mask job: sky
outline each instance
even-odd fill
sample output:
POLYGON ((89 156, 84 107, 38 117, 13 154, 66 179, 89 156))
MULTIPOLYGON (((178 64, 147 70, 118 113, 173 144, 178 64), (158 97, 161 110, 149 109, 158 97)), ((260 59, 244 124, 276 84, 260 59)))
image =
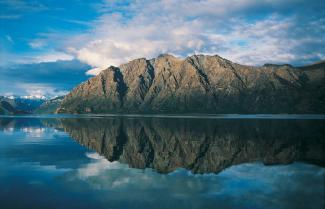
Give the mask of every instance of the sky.
POLYGON ((267 63, 283 64, 287 63, 298 66, 308 64, 325 59, 325 1, 321 0, 169 0, 98 0, 0 0, 0 95, 46 95, 53 96, 65 94, 74 86, 112 65, 116 66, 139 57, 153 58, 163 53, 167 53, 182 57, 194 54, 216 54, 238 63, 258 66, 267 63))

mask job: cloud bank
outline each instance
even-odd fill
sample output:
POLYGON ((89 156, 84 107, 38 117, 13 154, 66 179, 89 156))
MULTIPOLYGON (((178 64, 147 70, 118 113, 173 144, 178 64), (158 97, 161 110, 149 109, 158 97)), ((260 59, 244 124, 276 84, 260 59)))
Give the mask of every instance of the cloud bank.
POLYGON ((153 1, 143 0, 135 1, 106 1, 96 6, 102 15, 92 24, 92 28, 88 32, 73 37, 65 43, 67 52, 72 54, 78 59, 98 69, 88 72, 93 75, 99 72, 98 68, 103 69, 111 65, 118 65, 133 59, 141 57, 151 58, 163 53, 169 53, 183 57, 195 53, 216 54, 242 64, 259 65, 266 63, 290 63, 299 65, 325 59, 325 51, 324 47, 325 41, 325 16, 325 3, 318 1, 309 2, 296 0, 282 1, 278 0, 272 1, 240 0, 226 1, 204 0, 200 1, 190 0, 173 1, 169 0, 153 1))
POLYGON ((164 53, 169 53, 180 57, 184 57, 194 54, 216 54, 238 63, 252 65, 262 65, 266 63, 301 65, 308 64, 325 59, 325 2, 321 0, 308 1, 304 0, 165 0, 115 0, 85 1, 73 0, 63 3, 56 1, 46 1, 0 0, 1 13, 0 18, 0 23, 3 27, 0 31, 0 94, 8 94, 15 93, 25 94, 29 92, 36 94, 46 93, 53 94, 58 91, 62 93, 67 91, 90 75, 95 75, 111 65, 117 66, 121 64, 140 57, 152 58, 164 53), (76 71, 57 65, 63 60, 72 60, 75 59, 86 64, 87 68, 74 65, 79 71, 71 77, 71 73, 76 71), (49 62, 45 69, 40 70, 39 66, 44 66, 43 62, 49 62), (34 63, 29 65, 25 63, 34 63))

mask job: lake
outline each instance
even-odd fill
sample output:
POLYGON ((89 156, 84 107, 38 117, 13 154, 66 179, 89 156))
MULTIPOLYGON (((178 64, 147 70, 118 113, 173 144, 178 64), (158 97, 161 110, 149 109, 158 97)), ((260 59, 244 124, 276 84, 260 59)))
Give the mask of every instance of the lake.
POLYGON ((247 208, 296 208, 310 208, 321 209, 325 207, 325 116, 301 115, 210 115, 206 116, 194 115, 181 116, 169 115, 86 115, 82 116, 70 115, 58 115, 36 116, 0 116, 0 209, 25 208, 41 209, 62 208, 118 208, 162 208, 171 209, 247 208))

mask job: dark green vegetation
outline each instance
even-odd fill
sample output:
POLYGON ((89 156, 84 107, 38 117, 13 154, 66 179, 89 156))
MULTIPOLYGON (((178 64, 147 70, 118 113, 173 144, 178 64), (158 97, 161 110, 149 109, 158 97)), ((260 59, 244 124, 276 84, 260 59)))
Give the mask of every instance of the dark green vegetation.
POLYGON ((157 58, 149 60, 143 58, 134 60, 118 67, 110 67, 94 77, 76 87, 66 96, 57 112, 62 113, 183 113, 300 113, 325 113, 325 63, 321 62, 313 65, 302 67, 294 67, 290 65, 279 65, 267 64, 261 67, 255 67, 240 65, 217 56, 196 55, 181 59, 168 55, 162 55, 157 58))

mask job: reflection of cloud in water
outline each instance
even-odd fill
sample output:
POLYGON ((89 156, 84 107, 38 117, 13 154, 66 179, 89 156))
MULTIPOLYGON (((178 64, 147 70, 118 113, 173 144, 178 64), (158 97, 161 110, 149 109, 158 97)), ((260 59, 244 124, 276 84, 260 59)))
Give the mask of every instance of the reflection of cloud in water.
POLYGON ((59 131, 54 129, 52 130, 47 129, 49 128, 39 127, 25 127, 17 129, 18 128, 10 127, 6 127, 4 128, 3 129, 3 133, 7 135, 13 135, 15 131, 18 132, 24 133, 26 138, 31 139, 35 138, 36 139, 41 138, 47 136, 51 136, 55 134, 66 134, 59 131))
POLYGON ((34 127, 24 127, 26 128, 22 128, 21 131, 25 133, 26 133, 27 137, 39 138, 44 136, 44 132, 46 131, 46 128, 34 127))
POLYGON ((313 200, 321 200, 324 195, 324 185, 320 182, 324 182, 325 173, 325 169, 312 165, 300 163, 295 163, 291 165, 269 166, 265 166, 259 163, 253 164, 246 164, 234 166, 226 170, 218 175, 221 185, 221 189, 218 193, 211 190, 208 194, 213 196, 218 195, 222 195, 226 197, 244 198, 251 199, 255 198, 261 202, 266 203, 280 205, 287 208, 290 204, 297 204, 296 207, 298 208, 303 205, 309 204, 317 204, 317 201, 313 203, 313 200), (290 203, 287 201, 296 199, 296 203, 290 203))
POLYGON ((12 135, 14 131, 14 128, 12 127, 5 127, 7 128, 3 128, 3 133, 7 135, 12 135))
MULTIPOLYGON (((20 127, 14 129, 8 126, 6 128, 12 136, 0 131, 0 144, 0 148, 4 155, 3 162, 4 171, 1 170, 0 175, 5 176, 7 180, 2 181, 2 192, 5 185, 14 192, 8 196, 14 197, 14 201, 25 197, 27 201, 33 201, 35 197, 42 202, 48 198, 52 199, 54 193, 61 199, 66 199, 75 203, 76 194, 80 194, 82 203, 89 201, 87 208, 201 208, 207 209, 212 208, 280 208, 324 208, 324 181, 325 169, 317 166, 301 163, 279 166, 265 166, 261 163, 249 163, 232 166, 217 174, 210 174, 196 175, 185 169, 178 169, 168 174, 161 174, 151 169, 139 169, 129 168, 128 164, 124 164, 117 162, 110 162, 100 155, 81 146, 69 138, 66 133, 49 128, 43 131, 41 126, 29 126, 24 129, 20 127), (16 190, 12 190, 13 185, 17 184, 17 177, 28 184, 21 185, 16 190), (39 193, 35 193, 37 189, 39 193)), ((104 155, 109 151, 110 146, 102 146, 101 143, 114 142, 107 139, 94 144, 91 140, 82 141, 85 146, 93 143, 93 148, 104 155)), ((129 158, 132 162, 137 160, 131 148, 138 143, 129 143, 127 150, 125 144, 119 144, 121 155, 129 158)), ((76 134, 85 134, 79 139, 93 139, 99 131, 83 131, 76 129, 76 134)), ((222 155, 209 159, 211 163, 201 165, 215 166, 222 155)), ((186 134, 178 141, 191 144, 192 140, 186 140, 190 134, 186 134)), ((153 161, 159 166, 169 165, 172 161, 153 161)), ((250 152, 243 152, 243 154, 253 154, 257 151, 266 152, 262 149, 254 149, 250 152)), ((193 150, 188 147, 188 152, 177 157, 188 158, 189 153, 193 150)), ((305 153, 306 149, 298 149, 292 153, 305 153)), ((219 131, 224 134, 227 144, 229 136, 223 130, 219 131)), ((222 145, 210 146, 214 152, 222 145)), ((297 146, 307 142, 309 138, 296 144, 297 146)), ((159 140, 155 140, 158 148, 162 147, 159 140)), ((144 157, 152 152, 142 152, 144 157)), ((166 145, 170 145, 170 140, 166 140, 166 145)), ((256 143, 256 148, 261 148, 260 144, 256 143)), ((160 156, 152 155, 153 160, 160 156)), ((259 142, 252 140, 249 135, 250 142, 259 142)), ((289 142, 282 139, 278 142, 289 142)), ((86 123, 86 127, 94 123, 86 123)), ((53 199, 55 206, 58 201, 53 199)), ((158 149, 152 149, 156 154, 158 149)), ((187 129, 192 131, 192 126, 187 129)), ((196 133, 202 133, 199 129, 196 133)), ((136 126, 134 130, 139 130, 136 126)), ((242 136, 239 132, 237 136, 242 136)), ((273 136, 269 139, 277 138, 273 136)), ((237 146, 241 148, 241 143, 237 146)))
POLYGON ((135 199, 144 196, 151 196, 149 199, 156 198, 167 198, 167 196, 179 199, 189 198, 193 195, 203 198, 223 202, 225 208, 229 207, 238 206, 242 204, 252 207, 263 208, 268 204, 268 208, 288 208, 286 207, 304 208, 309 205, 313 205, 318 209, 325 203, 320 201, 324 195, 324 185, 320 182, 324 182, 325 169, 317 166, 300 163, 295 163, 290 165, 272 166, 265 166, 261 163, 251 163, 233 166, 218 174, 210 174, 196 175, 184 169, 179 169, 169 174, 160 174, 150 169, 138 169, 128 168, 128 166, 117 162, 109 162, 104 158, 95 153, 87 153, 87 157, 92 159, 91 163, 82 168, 78 169, 77 173, 71 172, 66 176, 70 183, 81 181, 85 182, 94 189, 110 192, 114 191, 124 193, 123 197, 118 197, 126 200, 135 199), (133 195, 128 195, 129 191, 133 195), (162 191, 165 195, 161 195, 162 191), (292 202, 295 198, 296 202, 292 202))
POLYGON ((111 162, 107 161, 104 157, 101 156, 96 153, 86 153, 86 156, 91 159, 92 159, 91 163, 87 164, 86 166, 79 169, 78 170, 78 175, 81 179, 85 179, 89 177, 96 176, 100 175, 107 170, 112 169, 118 169, 127 166, 125 166, 120 163, 116 161, 115 162, 111 162))

